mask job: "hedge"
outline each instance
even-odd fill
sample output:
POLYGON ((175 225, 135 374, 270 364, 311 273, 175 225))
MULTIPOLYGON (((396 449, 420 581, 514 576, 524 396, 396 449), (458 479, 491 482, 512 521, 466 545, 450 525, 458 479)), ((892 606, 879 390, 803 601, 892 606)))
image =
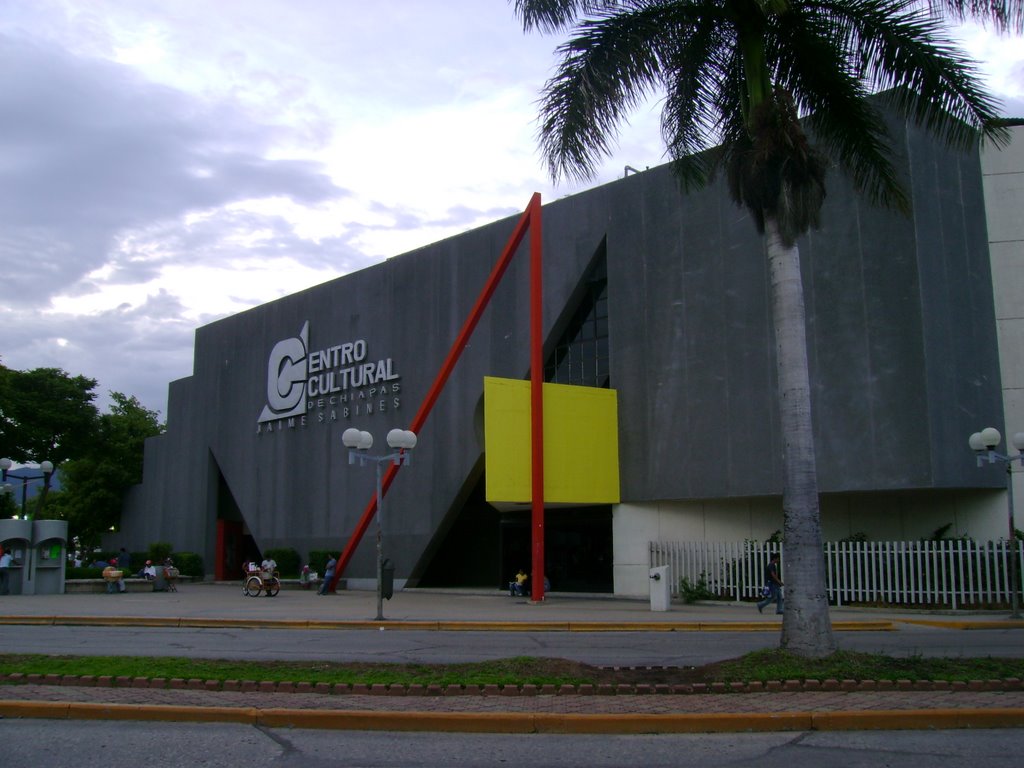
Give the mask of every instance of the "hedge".
POLYGON ((327 561, 333 557, 336 559, 339 555, 338 550, 311 550, 309 554, 309 566, 311 571, 315 571, 321 578, 325 575, 327 561))
POLYGON ((289 548, 276 548, 267 550, 263 553, 264 559, 273 559, 277 564, 277 569, 282 578, 298 578, 301 570, 301 561, 299 553, 295 549, 289 548))

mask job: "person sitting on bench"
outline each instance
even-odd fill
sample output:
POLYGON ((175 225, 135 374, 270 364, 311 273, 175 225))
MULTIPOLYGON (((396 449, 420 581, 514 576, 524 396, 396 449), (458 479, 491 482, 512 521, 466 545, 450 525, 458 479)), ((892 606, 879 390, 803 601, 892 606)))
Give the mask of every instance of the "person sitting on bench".
POLYGON ((526 594, 526 583, 529 577, 521 567, 509 585, 510 595, 513 596, 522 596, 526 594))

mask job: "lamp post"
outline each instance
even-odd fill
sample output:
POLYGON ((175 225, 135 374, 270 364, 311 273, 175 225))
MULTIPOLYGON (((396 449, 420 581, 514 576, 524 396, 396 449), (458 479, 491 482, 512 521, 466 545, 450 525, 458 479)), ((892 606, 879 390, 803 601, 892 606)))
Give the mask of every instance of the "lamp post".
POLYGON ((975 452, 978 467, 999 462, 1006 464, 1007 482, 1007 497, 1009 534, 1008 545, 1010 552, 1011 604, 1011 618, 1017 619, 1021 618, 1019 609, 1018 592, 1019 583, 1016 532, 1014 513, 1013 462, 1019 460, 1024 467, 1024 432, 1015 433, 1011 439, 1014 448, 1019 452, 1015 455, 1001 454, 995 451, 1001 441, 1002 437, 999 431, 991 426, 971 435, 969 439, 969 445, 975 452))
MULTIPOLYGON (((26 514, 28 483, 40 480, 44 483, 38 506, 39 511, 43 511, 54 468, 51 461, 42 461, 37 468, 43 473, 39 475, 20 474, 12 477, 22 480, 21 518, 25 520, 32 520, 35 516, 34 512, 31 517, 26 514)), ((33 581, 34 570, 32 566, 34 547, 30 541, 26 548, 24 560, 22 566, 23 579, 22 584, 22 594, 35 594, 35 587, 33 581)), ((7 481, 13 462, 7 457, 0 459, 0 486, 4 491, 14 493, 7 481)))
POLYGON ((0 460, 0 487, 0 498, 9 494, 13 496, 13 487, 7 481, 8 472, 13 463, 11 459, 5 457, 0 460))
POLYGON ((382 466, 389 462, 398 465, 411 464, 411 450, 416 447, 417 437, 414 432, 408 430, 394 429, 388 432, 386 439, 391 452, 380 455, 371 455, 366 452, 373 446, 373 438, 370 433, 353 428, 349 428, 342 433, 342 442, 349 450, 349 464, 357 464, 364 466, 371 462, 376 466, 376 518, 377 522, 376 541, 377 571, 377 621, 383 621, 383 570, 384 566, 382 536, 383 495, 382 490, 382 466))
MULTIPOLYGON (((51 482, 54 466, 51 461, 44 461, 39 464, 39 470, 43 473, 39 475, 20 475, 12 476, 22 481, 21 517, 26 520, 27 490, 29 482, 41 480, 45 483, 40 497, 39 512, 44 508, 46 498, 51 482)), ((2 473, 2 488, 4 492, 13 493, 13 487, 7 482, 9 471, 14 462, 8 458, 1 458, 0 463, 0 473, 2 473)))

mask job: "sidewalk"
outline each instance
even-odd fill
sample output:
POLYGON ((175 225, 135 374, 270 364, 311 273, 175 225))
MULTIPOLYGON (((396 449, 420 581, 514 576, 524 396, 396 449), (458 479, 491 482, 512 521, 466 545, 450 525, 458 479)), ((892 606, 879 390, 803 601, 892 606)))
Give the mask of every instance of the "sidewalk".
MULTIPOLYGON (((511 629, 649 631, 729 629, 761 631, 780 624, 780 617, 770 613, 759 614, 752 603, 708 602, 691 605, 673 603, 669 612, 651 612, 649 600, 553 592, 540 604, 496 590, 404 590, 382 604, 387 629, 492 629, 504 631, 511 629)), ((378 628, 374 591, 341 591, 334 595, 318 596, 314 590, 284 589, 275 598, 243 596, 238 582, 183 584, 176 593, 72 594, 3 597, 0 623, 79 623, 203 626, 229 625, 336 626, 378 628)), ((962 628, 1003 626, 1024 628, 1024 621, 1009 622, 1006 611, 974 612, 909 611, 840 607, 831 609, 834 628, 840 631, 892 629, 902 623, 917 623, 962 628)))
MULTIPOLYGON (((273 727, 496 732, 626 733, 905 728, 1024 727, 1024 683, 1018 680, 954 685, 856 685, 839 680, 801 685, 784 681, 753 688, 640 686, 611 691, 568 686, 558 689, 454 689, 335 687, 236 681, 215 688, 202 680, 150 681, 144 678, 86 680, 47 678, 10 680, 0 690, 0 715, 7 717, 245 722, 273 727)), ((276 598, 244 597, 238 584, 183 585, 178 593, 81 594, 3 598, 1 623, 147 625, 192 627, 259 626, 307 628, 378 628, 375 593, 352 591, 321 597, 312 591, 284 590, 276 598)), ((409 591, 398 593, 383 605, 387 629, 522 631, 761 631, 779 626, 778 616, 759 614, 751 604, 709 603, 690 606, 674 604, 669 612, 652 613, 648 602, 603 596, 551 595, 540 605, 496 591, 409 591)), ((1005 612, 941 613, 833 608, 835 631, 894 630, 915 622, 955 628, 1024 627, 1024 622, 1008 622, 1005 612)))

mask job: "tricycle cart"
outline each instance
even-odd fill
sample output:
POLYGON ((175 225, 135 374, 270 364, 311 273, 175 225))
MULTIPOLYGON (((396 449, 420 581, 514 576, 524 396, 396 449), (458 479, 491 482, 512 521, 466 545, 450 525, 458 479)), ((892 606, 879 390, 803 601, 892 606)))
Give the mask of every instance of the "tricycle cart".
POLYGON ((276 596, 280 590, 280 581, 278 571, 267 571, 257 568, 255 569, 246 569, 244 573, 243 590, 243 595, 254 597, 264 594, 268 597, 276 596))

